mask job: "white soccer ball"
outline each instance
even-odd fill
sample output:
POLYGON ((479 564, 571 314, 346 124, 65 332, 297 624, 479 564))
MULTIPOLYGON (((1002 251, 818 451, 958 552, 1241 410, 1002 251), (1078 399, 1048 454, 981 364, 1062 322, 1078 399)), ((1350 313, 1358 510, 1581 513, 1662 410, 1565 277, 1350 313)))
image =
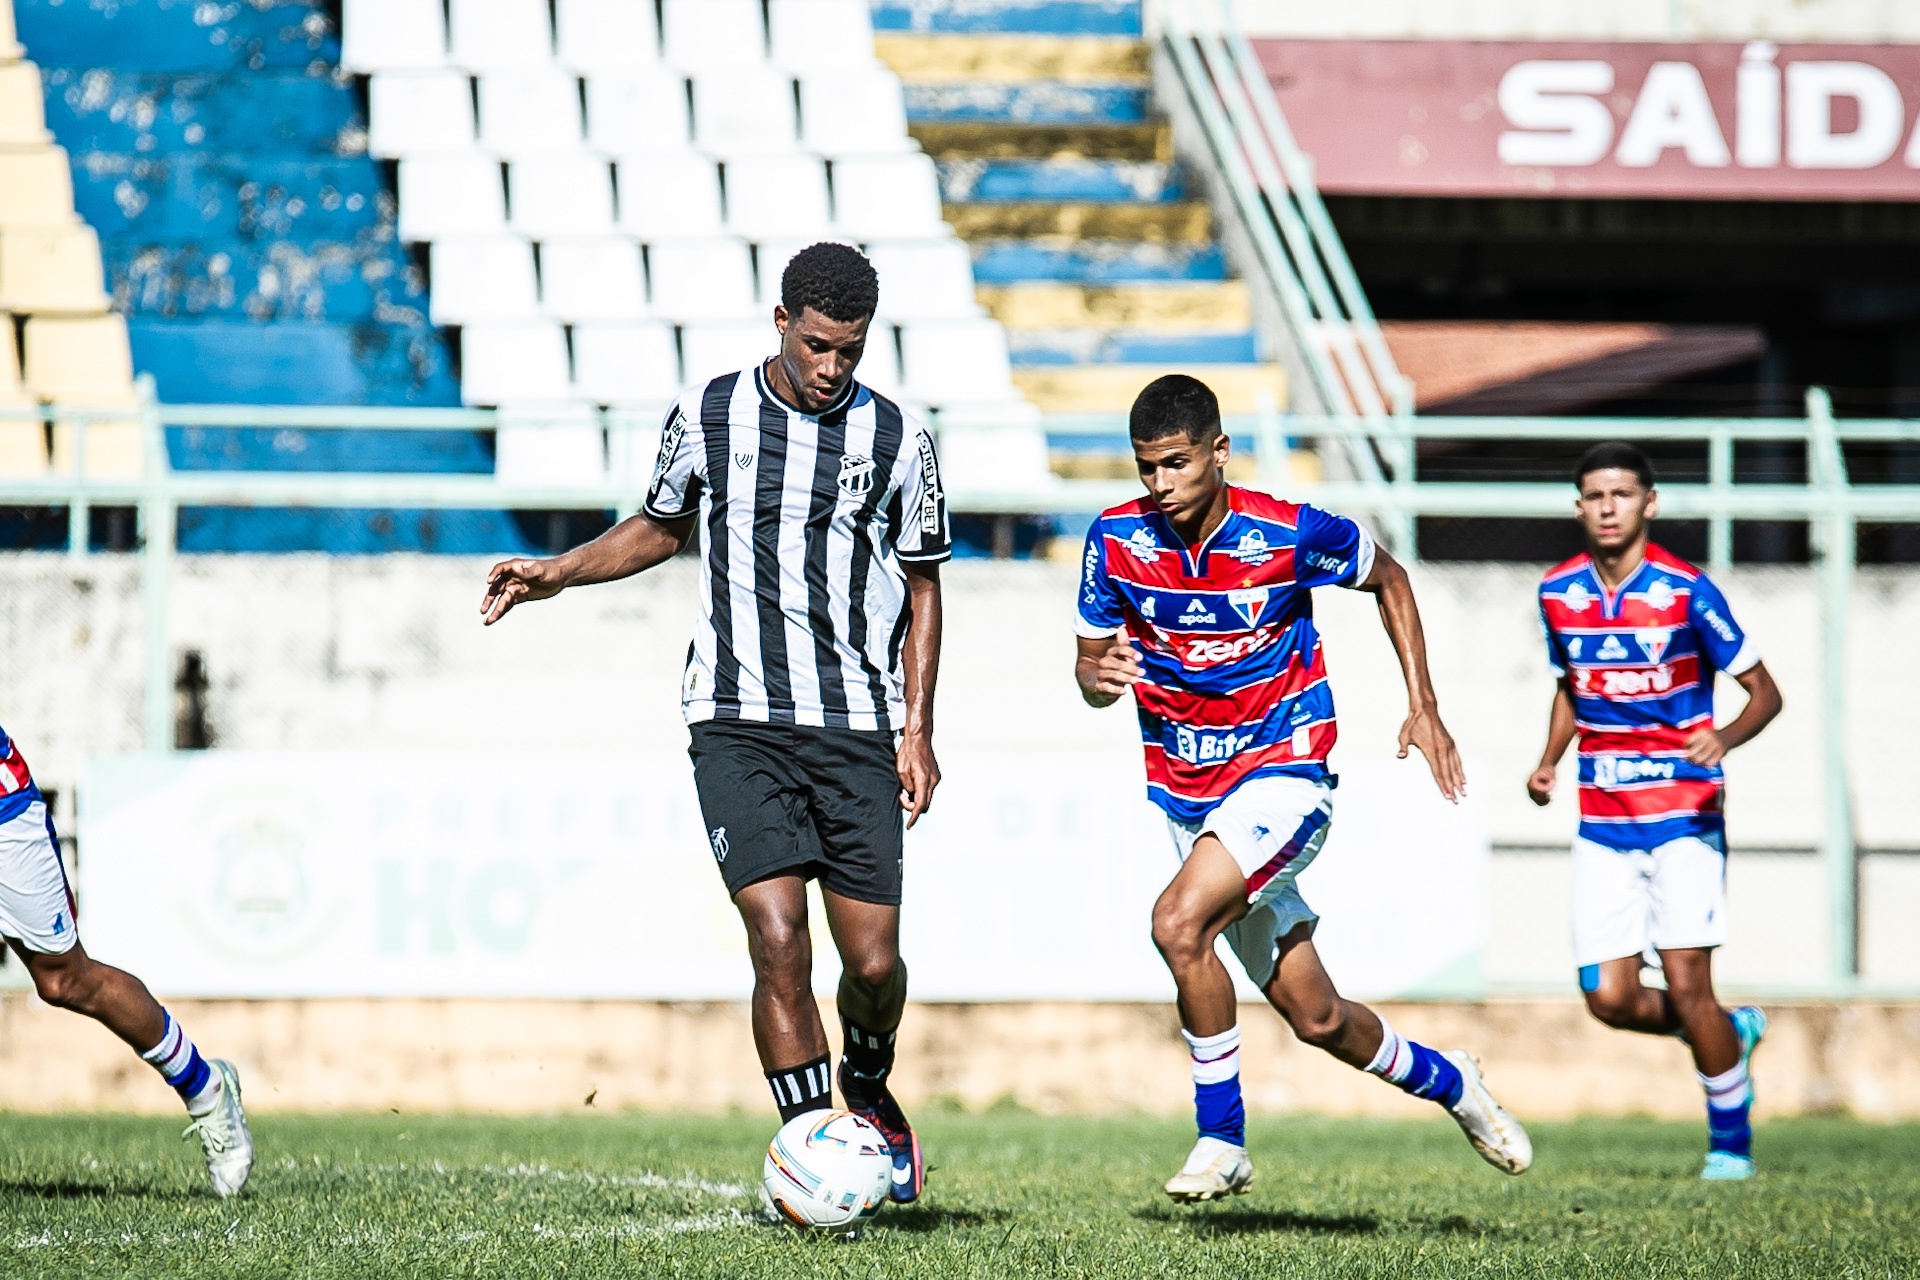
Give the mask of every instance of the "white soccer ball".
POLYGON ((844 1228, 858 1225, 873 1217, 887 1202, 892 1181, 892 1155, 884 1135, 866 1119, 845 1110, 819 1110, 792 1119, 773 1136, 764 1164, 763 1185, 768 1202, 782 1217, 799 1226, 813 1228, 844 1228))

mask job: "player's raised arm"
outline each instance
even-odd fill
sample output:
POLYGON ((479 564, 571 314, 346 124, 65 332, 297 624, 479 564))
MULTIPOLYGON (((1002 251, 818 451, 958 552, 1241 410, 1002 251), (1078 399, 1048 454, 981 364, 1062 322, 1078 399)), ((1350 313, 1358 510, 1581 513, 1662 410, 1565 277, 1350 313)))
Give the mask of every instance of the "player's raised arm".
POLYGON ((1409 695, 1410 709, 1399 735, 1399 756, 1404 759, 1410 747, 1421 750, 1443 795, 1456 803, 1465 792, 1464 770, 1455 743, 1440 718, 1428 666, 1424 631, 1407 573, 1386 550, 1373 548, 1373 564, 1357 589, 1376 595, 1381 620, 1398 656, 1409 695))
POLYGON ((552 558, 520 558, 499 562, 490 570, 481 607, 484 625, 493 625, 517 604, 550 598, 568 587, 607 582, 631 576, 667 560, 680 551, 692 533, 694 518, 691 514, 668 522, 642 511, 590 542, 552 558))

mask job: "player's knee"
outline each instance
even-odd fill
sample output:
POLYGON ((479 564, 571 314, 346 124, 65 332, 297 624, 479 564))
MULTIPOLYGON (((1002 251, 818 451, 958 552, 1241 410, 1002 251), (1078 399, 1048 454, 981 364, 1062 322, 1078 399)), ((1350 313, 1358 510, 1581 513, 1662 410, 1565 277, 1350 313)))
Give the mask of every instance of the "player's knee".
POLYGON ((881 991, 893 982, 899 959, 897 948, 890 946, 872 946, 842 957, 843 972, 852 980, 870 991, 881 991))
POLYGON ((89 1004, 92 993, 99 984, 88 963, 46 963, 34 966, 32 976, 37 994, 47 1005, 67 1010, 84 1010, 89 1004))
POLYGON ((1207 935, 1204 916, 1188 909, 1183 902, 1163 898, 1155 907, 1152 922, 1152 940, 1168 964, 1177 966, 1197 960, 1211 951, 1212 938, 1207 935))
POLYGON ((1344 1009, 1337 1004, 1305 1010, 1295 1009, 1287 1011, 1286 1017, 1296 1037, 1304 1043, 1317 1048, 1329 1049, 1340 1040, 1347 1028, 1348 1021, 1344 1009))
POLYGON ((1633 1013, 1631 1002, 1625 998, 1621 992, 1604 988, 1584 993, 1585 1001, 1590 1014, 1604 1025, 1615 1028, 1627 1028, 1633 1025, 1633 1013))
POLYGON ((810 935, 804 921, 794 921, 778 915, 767 915, 748 921, 749 950, 756 972, 765 974, 810 968, 811 954, 810 935))

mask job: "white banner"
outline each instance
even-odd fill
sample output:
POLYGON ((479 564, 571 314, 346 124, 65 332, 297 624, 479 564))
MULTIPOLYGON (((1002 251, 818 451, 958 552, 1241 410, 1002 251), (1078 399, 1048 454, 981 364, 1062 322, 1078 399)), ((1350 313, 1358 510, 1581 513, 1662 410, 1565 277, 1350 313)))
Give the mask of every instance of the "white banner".
MULTIPOLYGON (((742 929, 712 861, 684 755, 619 758, 217 752, 95 761, 81 790, 81 930, 92 953, 136 971, 163 995, 223 997, 450 996, 742 1000, 752 985, 742 929)), ((1143 798, 1138 760, 1036 753, 951 759, 934 809, 908 837, 903 940, 915 998, 931 1000, 1169 1000, 1173 987, 1147 935, 1151 905, 1176 865, 1162 818, 1143 798)), ((1445 805, 1418 760, 1344 770, 1329 845, 1302 878, 1303 893, 1324 919, 1316 940, 1334 978, 1353 996, 1475 994, 1486 911, 1488 844, 1478 807, 1445 805)), ((816 988, 831 992, 838 973, 826 927, 815 910, 816 988)))

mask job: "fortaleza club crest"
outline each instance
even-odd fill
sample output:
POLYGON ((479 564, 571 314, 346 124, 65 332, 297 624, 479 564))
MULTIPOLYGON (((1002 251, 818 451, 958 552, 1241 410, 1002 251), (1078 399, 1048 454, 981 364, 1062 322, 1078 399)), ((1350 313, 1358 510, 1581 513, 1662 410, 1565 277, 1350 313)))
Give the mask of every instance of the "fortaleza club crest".
POLYGON ((838 486, 843 493, 854 498, 865 498, 873 486, 875 464, 871 458, 860 455, 843 455, 840 460, 838 486))

